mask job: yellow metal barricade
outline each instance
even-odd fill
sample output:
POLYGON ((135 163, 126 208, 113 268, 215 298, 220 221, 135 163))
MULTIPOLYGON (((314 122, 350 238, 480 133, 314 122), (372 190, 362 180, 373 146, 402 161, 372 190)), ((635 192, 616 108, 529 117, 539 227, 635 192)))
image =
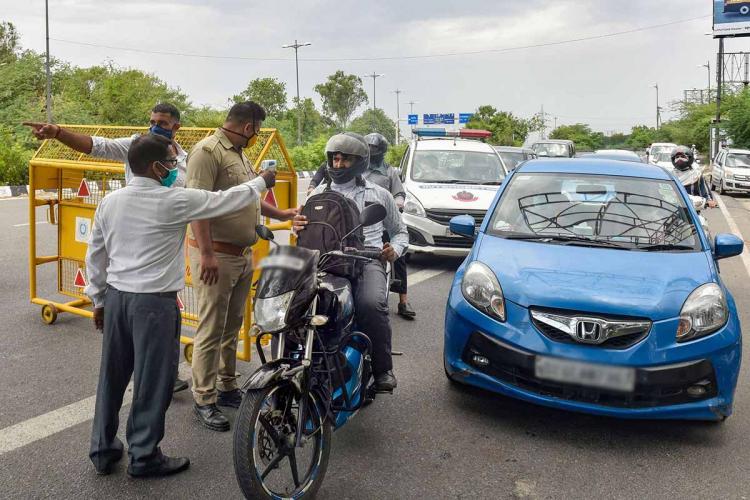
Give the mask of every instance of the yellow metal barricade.
MULTIPOLYGON (((42 306, 42 320, 52 325, 61 311, 92 318, 91 302, 83 293, 86 282, 85 255, 95 211, 100 201, 109 193, 125 186, 124 166, 120 163, 99 159, 73 150, 54 140, 45 140, 32 158, 29 169, 29 289, 31 302, 42 306), (40 206, 48 206, 48 221, 57 226, 57 255, 37 255, 36 208, 40 206), (57 292, 72 299, 68 301, 57 301, 37 296, 37 266, 57 263, 57 292)), ((281 136, 275 129, 261 129, 257 143, 245 152, 257 171, 263 159, 277 160, 277 177, 273 193, 277 206, 282 209, 297 206, 297 177, 281 136)), ((198 326, 197 303, 192 286, 192 277, 186 258, 186 288, 177 293, 182 307, 183 325, 198 326)), ((84 134, 111 138, 124 137, 147 132, 146 127, 80 126, 64 126, 70 130, 84 134)), ((249 361, 251 356, 252 298, 254 287, 246 303, 243 325, 239 333, 238 359, 249 361)), ((200 140, 212 134, 215 129, 183 127, 177 133, 175 139, 187 151, 200 140)), ((260 239, 253 249, 253 256, 256 263, 268 253, 269 243, 260 239)), ((191 361, 193 337, 182 336, 181 341, 185 346, 185 357, 191 361)), ((270 224, 270 219, 264 221, 273 230, 291 230, 291 222, 270 224)))

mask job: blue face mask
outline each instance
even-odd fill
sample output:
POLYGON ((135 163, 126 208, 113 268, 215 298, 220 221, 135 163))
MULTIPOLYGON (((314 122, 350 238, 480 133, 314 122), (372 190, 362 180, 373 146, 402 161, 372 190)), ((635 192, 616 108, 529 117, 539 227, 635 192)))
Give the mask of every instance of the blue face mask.
POLYGON ((150 134, 160 135, 167 138, 171 140, 173 137, 173 131, 171 130, 165 129, 163 128, 158 125, 154 124, 149 129, 150 134))
POLYGON ((163 186, 167 187, 171 187, 177 179, 178 175, 178 168, 169 169, 160 162, 158 163, 166 169, 167 169, 168 174, 164 177, 160 177, 160 181, 163 186))

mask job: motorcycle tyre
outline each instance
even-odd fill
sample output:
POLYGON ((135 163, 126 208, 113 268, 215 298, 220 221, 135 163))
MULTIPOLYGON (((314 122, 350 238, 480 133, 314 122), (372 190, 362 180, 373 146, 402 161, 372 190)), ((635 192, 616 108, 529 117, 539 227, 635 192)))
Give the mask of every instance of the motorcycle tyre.
MULTIPOLYGON (((278 385, 271 385, 260 389, 248 390, 245 394, 241 405, 236 415, 233 449, 235 474, 239 485, 245 497, 249 499, 272 499, 277 497, 268 495, 266 490, 255 474, 256 468, 254 463, 255 457, 253 452, 248 455, 241 451, 250 449, 251 429, 254 425, 259 411, 269 392, 278 385)), ((322 434, 322 453, 317 475, 310 487, 301 498, 314 498, 324 479, 327 469, 331 446, 331 424, 323 415, 322 434)))

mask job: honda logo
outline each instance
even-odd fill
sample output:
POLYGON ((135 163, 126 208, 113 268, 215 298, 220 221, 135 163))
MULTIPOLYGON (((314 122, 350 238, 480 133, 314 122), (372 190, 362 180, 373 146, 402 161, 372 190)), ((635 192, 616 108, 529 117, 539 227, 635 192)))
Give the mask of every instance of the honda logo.
POLYGON ((594 321, 579 320, 576 325, 576 336, 579 341, 586 343, 598 343, 601 341, 602 333, 602 327, 601 323, 594 321))

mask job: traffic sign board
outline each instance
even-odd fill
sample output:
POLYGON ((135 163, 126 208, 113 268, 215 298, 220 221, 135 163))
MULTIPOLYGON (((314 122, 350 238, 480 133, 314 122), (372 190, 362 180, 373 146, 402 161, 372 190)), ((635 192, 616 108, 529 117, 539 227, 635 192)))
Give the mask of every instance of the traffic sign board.
POLYGON ((91 196, 90 192, 89 187, 85 179, 82 179, 77 193, 77 197, 85 198, 91 196))
POLYGON ((471 118, 473 115, 473 113, 460 113, 459 116, 459 123, 462 124, 468 123, 468 122, 471 118))
POLYGON ((84 276, 82 271, 81 268, 78 268, 74 281, 74 286, 79 288, 83 288, 87 286, 87 283, 84 276))
POLYGON ((409 114, 408 117, 408 124, 411 125, 417 125, 418 123, 418 115, 414 114, 409 114))

